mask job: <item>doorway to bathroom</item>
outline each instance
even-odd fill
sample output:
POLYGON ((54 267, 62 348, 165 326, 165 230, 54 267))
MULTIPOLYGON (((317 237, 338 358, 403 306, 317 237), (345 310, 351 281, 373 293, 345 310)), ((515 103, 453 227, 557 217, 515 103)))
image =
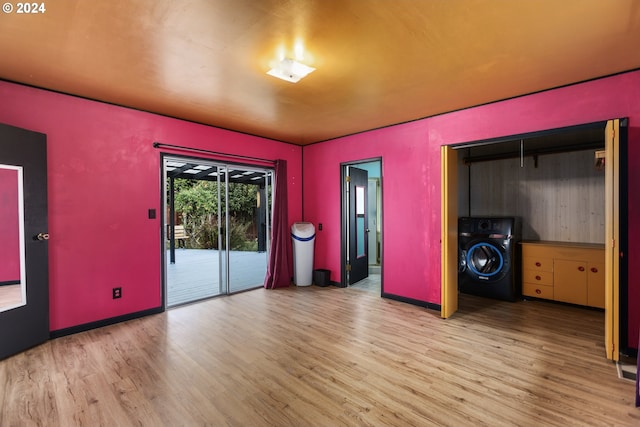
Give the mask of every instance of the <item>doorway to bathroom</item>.
POLYGON ((341 282, 347 286, 382 294, 383 290, 382 277, 382 158, 377 158, 342 164, 342 267, 342 278, 341 282))

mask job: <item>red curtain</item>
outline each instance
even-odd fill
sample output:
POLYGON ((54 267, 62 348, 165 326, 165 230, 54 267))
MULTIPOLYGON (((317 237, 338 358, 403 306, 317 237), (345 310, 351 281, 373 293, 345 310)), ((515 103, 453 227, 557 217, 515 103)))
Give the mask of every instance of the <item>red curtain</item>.
POLYGON ((289 287, 292 276, 292 252, 288 216, 287 183, 287 165, 285 160, 277 160, 275 163, 275 185, 273 197, 272 236, 271 242, 270 255, 264 284, 264 288, 271 289, 285 287, 289 287))

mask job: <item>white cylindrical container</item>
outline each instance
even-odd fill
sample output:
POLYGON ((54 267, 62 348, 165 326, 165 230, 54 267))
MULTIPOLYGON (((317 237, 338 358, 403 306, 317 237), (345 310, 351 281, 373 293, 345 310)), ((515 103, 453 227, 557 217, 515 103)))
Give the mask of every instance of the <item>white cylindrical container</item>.
POLYGON ((315 228, 313 224, 309 222, 297 222, 292 225, 291 229, 292 245, 293 243, 294 284, 298 286, 309 286, 312 284, 313 272, 314 243, 315 241, 315 228))

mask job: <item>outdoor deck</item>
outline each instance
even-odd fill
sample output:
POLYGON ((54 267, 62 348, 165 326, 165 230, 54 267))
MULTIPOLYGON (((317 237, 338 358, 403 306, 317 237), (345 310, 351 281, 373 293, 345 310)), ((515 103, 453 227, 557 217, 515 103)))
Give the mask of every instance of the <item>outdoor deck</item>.
MULTIPOLYGON (((218 250, 202 249, 175 249, 175 264, 169 263, 169 251, 166 252, 167 278, 167 306, 172 306, 224 294, 227 290, 220 284, 220 259, 218 250)), ((233 293, 262 286, 266 274, 267 256, 265 252, 231 251, 229 257, 229 293, 233 293)))
MULTIPOLYGON (((219 254, 218 250, 198 249, 176 249, 175 256, 175 264, 169 263, 169 251, 166 252, 167 274, 167 306, 173 306, 225 294, 227 289, 221 288, 219 277, 219 254)), ((230 293, 238 292, 263 286, 266 273, 267 257, 266 253, 260 252, 231 251, 229 263, 230 273, 230 293)), ((369 277, 349 287, 356 289, 380 294, 380 273, 370 273, 369 277)))

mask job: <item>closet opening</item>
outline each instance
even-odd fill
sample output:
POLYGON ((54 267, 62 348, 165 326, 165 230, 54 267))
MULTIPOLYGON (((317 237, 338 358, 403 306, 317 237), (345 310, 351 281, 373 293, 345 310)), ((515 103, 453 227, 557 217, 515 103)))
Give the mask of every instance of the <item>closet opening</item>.
POLYGON ((442 147, 442 228, 443 248, 441 316, 447 318, 458 309, 458 292, 473 293, 473 282, 463 275, 474 265, 477 271, 484 266, 509 267, 511 276, 518 293, 515 304, 524 299, 544 299, 604 310, 605 342, 608 358, 618 360, 619 355, 629 352, 627 336, 627 268, 625 255, 627 248, 627 212, 626 119, 612 120, 442 147), (509 263, 487 250, 474 254, 484 248, 483 243, 469 241, 469 248, 464 241, 480 235, 479 228, 482 223, 489 229, 500 224, 500 218, 515 218, 515 224, 510 241, 516 244, 509 263), (579 274, 567 276, 562 273, 568 266, 564 261, 584 262, 573 266, 579 274), (576 260, 565 254, 568 247, 578 254, 576 260), (472 230, 466 230, 475 219, 478 227, 472 230), (563 252, 559 257, 551 256, 558 251, 563 252))

